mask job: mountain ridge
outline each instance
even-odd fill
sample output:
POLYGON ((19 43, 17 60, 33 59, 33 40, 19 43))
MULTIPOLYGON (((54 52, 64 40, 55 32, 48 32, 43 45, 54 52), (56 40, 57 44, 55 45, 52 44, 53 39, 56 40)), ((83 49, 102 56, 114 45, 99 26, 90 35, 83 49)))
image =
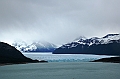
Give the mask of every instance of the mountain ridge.
POLYGON ((17 49, 22 52, 51 52, 55 50, 57 46, 51 43, 47 42, 36 41, 31 43, 27 43, 23 41, 16 41, 12 43, 12 47, 13 46, 17 49))
POLYGON ((88 38, 90 39, 83 37, 85 38, 81 38, 73 41, 73 42, 65 44, 66 45, 63 45, 55 50, 54 52, 53 50, 53 54, 97 54, 102 55, 100 54, 107 55, 120 55, 120 34, 109 34, 101 38, 96 37, 88 38))

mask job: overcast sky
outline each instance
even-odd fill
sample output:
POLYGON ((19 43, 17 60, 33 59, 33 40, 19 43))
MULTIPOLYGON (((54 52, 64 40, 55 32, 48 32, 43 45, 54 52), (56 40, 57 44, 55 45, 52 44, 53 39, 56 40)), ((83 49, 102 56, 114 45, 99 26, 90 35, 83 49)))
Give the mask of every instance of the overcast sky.
POLYGON ((11 42, 15 40, 33 41, 34 40, 44 40, 58 45, 66 43, 71 41, 79 37, 80 36, 91 37, 96 36, 101 37, 109 33, 120 33, 120 0, 0 0, 0 40, 2 41, 11 42))

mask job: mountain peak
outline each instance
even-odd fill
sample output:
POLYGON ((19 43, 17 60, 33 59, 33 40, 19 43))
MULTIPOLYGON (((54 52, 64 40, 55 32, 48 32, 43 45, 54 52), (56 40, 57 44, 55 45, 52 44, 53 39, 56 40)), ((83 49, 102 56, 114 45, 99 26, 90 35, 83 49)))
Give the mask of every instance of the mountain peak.
POLYGON ((79 36, 79 37, 74 40, 75 41, 84 40, 88 39, 84 36, 79 36))
POLYGON ((92 54, 107 55, 119 55, 120 51, 119 46, 120 48, 120 34, 109 34, 101 38, 95 37, 93 37, 89 39, 85 39, 82 37, 78 38, 77 40, 67 44, 63 45, 55 50, 53 53, 54 54, 92 54))
POLYGON ((107 35, 102 38, 105 38, 117 36, 120 36, 120 34, 107 34, 107 35))
POLYGON ((39 41, 35 41, 31 43, 27 43, 23 41, 16 41, 12 43, 12 47, 13 46, 20 51, 25 52, 50 52, 54 50, 57 46, 51 43, 47 42, 43 41, 45 42, 41 41, 43 42, 39 41))
POLYGON ((93 37, 89 39, 85 38, 87 37, 82 36, 78 38, 76 39, 78 40, 73 41, 80 44, 84 44, 85 46, 85 44, 91 46, 89 45, 98 44, 106 44, 111 43, 111 39, 112 41, 115 40, 119 40, 120 38, 120 34, 109 34, 101 38, 95 37, 93 37))

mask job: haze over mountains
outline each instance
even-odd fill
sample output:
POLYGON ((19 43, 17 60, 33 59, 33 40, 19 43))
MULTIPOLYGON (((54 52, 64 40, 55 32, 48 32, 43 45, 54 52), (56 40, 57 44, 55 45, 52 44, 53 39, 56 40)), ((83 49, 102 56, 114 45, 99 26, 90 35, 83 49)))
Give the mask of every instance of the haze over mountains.
POLYGON ((17 49, 22 52, 50 52, 54 51, 57 46, 51 43, 43 41, 36 41, 31 43, 27 43, 23 41, 16 41, 12 43, 12 47, 13 46, 17 49))
MULTIPOLYGON (((23 41, 16 41, 12 44, 13 46, 10 45, 6 43, 2 42, 0 42, 0 48, 1 52, 0 57, 1 57, 0 59, 0 63, 21 63, 34 62, 38 62, 36 59, 35 61, 25 57, 26 56, 23 56, 21 52, 20 52, 21 51, 24 52, 52 52, 53 50, 53 54, 87 54, 104 55, 111 55, 120 56, 120 34, 109 34, 101 38, 95 37, 89 38, 89 39, 83 36, 81 36, 73 41, 73 42, 65 44, 58 48, 57 47, 56 45, 46 42, 37 41, 35 42, 29 43, 29 44, 23 41), (15 48, 19 49, 17 50, 15 48), (18 50, 19 50, 21 50, 19 51, 18 50)), ((100 60, 100 61, 107 62, 119 62, 120 58, 120 57, 116 57, 107 59, 100 60)), ((97 61, 99 62, 99 60, 97 61)))
POLYGON ((60 46, 62 47, 57 48, 57 46, 51 43, 44 41, 36 41, 31 43, 27 43, 23 41, 16 41, 12 43, 12 47, 13 46, 19 50, 19 51, 26 52, 53 52, 53 54, 91 54, 106 55, 120 55, 119 51, 120 52, 119 46, 120 48, 120 34, 109 34, 101 38, 97 37, 95 37, 89 38, 89 39, 83 36, 81 36, 73 41, 74 42, 68 43, 67 44, 60 46))
POLYGON ((68 44, 63 45, 54 51, 53 54, 91 54, 106 55, 120 55, 120 34, 109 34, 101 38, 95 37, 90 38, 90 39, 83 37, 83 36, 78 38, 72 42, 70 43, 66 43, 68 44))

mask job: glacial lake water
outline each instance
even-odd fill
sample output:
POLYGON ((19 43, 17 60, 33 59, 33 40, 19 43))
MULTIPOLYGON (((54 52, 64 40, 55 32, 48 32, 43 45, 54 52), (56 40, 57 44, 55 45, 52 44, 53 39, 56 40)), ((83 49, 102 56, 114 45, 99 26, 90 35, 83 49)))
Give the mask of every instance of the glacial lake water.
POLYGON ((66 55, 60 54, 62 55, 54 55, 50 53, 22 53, 26 56, 33 59, 43 60, 47 60, 50 62, 46 63, 38 63, 20 64, 10 65, 0 66, 0 79, 120 79, 120 63, 104 63, 92 62, 88 62, 88 61, 101 58, 107 57, 111 57, 112 56, 98 55, 86 55, 80 54, 72 55, 70 54, 66 55))
POLYGON ((48 63, 37 63, 25 64, 9 65, 4 66, 0 66, 0 79, 120 79, 120 64, 116 63, 101 63, 93 62, 95 63, 91 62, 58 62, 60 63, 56 62, 50 62, 48 63))

